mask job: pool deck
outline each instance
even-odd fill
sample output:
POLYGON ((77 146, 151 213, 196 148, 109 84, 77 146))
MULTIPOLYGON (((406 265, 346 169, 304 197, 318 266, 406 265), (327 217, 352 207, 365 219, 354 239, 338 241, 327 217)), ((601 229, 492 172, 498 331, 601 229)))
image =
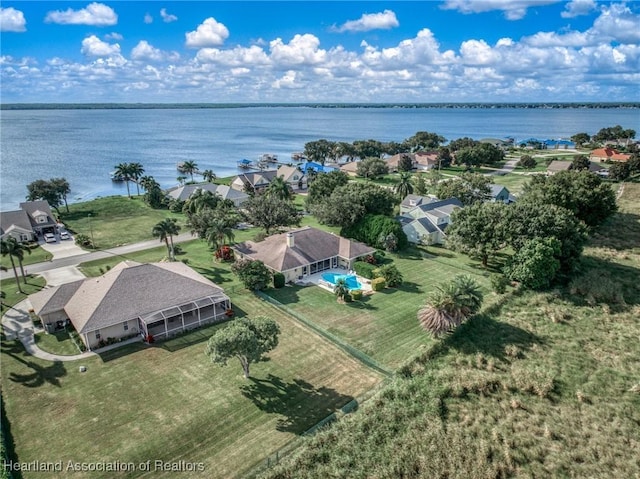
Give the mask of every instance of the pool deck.
POLYGON ((295 284, 307 285, 312 284, 320 287, 328 291, 333 292, 333 285, 322 278, 322 275, 329 273, 341 275, 346 275, 351 274, 355 275, 358 282, 362 285, 361 290, 364 292, 372 291, 371 287, 370 280, 358 276, 352 271, 350 272, 344 269, 334 268, 310 275, 299 281, 295 284))

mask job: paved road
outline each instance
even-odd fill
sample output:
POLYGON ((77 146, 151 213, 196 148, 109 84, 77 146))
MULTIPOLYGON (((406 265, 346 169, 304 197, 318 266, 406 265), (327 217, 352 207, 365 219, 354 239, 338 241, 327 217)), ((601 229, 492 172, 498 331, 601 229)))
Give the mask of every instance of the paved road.
MULTIPOLYGON (((123 260, 128 258, 125 256, 129 253, 165 245, 156 239, 155 239, 137 243, 131 244, 109 249, 92 252, 87 252, 83 251, 76 255, 59 258, 55 258, 51 261, 32 264, 25 266, 25 271, 29 274, 39 274, 51 270, 69 266, 74 266, 89 261, 116 256, 121 256, 123 260)), ((174 237, 174 243, 176 244, 196 239, 189 233, 184 233, 174 237)), ((8 271, 0 273, 0 279, 14 278, 13 272, 10 267, 8 271)))
POLYGON ((487 173, 487 175, 492 176, 496 175, 497 176, 501 176, 505 175, 509 173, 512 173, 515 168, 517 163, 520 160, 514 159, 512 160, 507 160, 504 164, 502 168, 498 169, 495 170, 489 173, 487 173))

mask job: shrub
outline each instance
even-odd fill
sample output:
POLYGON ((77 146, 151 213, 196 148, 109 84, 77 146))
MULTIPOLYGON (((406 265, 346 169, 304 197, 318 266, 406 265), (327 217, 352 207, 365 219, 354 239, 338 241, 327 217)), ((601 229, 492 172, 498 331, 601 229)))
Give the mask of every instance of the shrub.
POLYGON ((373 271, 375 276, 384 278, 387 286, 392 287, 396 287, 401 285, 403 281, 402 273, 398 270, 396 266, 392 264, 388 264, 382 266, 373 271))
POLYGON ((281 288, 285 286, 285 278, 284 274, 277 272, 273 274, 273 282, 274 288, 281 288))
POLYGON ((367 214, 354 224, 348 227, 342 228, 340 234, 345 237, 352 238, 374 247, 381 247, 380 238, 387 238, 390 234, 394 235, 396 239, 395 246, 398 250, 402 250, 408 246, 408 240, 406 235, 402 229, 402 225, 394 218, 388 216, 382 215, 367 214))
POLYGON ((263 262, 255 260, 237 260, 231 267, 232 271, 237 275, 247 289, 255 291, 265 289, 272 280, 272 274, 264 264, 263 262))
POLYGON ((506 288, 509 284, 509 279, 502 274, 492 274, 490 277, 491 285, 494 292, 498 294, 503 294, 506 292, 506 288))
POLYGON ((361 276, 368 279, 374 279, 374 271, 376 268, 374 265, 364 262, 359 261, 354 263, 354 269, 357 275, 361 276))
POLYGON ((351 292, 350 290, 350 295, 353 300, 361 300, 363 296, 363 294, 362 290, 352 290, 351 292))
POLYGON ((220 261, 232 261, 235 259, 233 250, 228 246, 226 245, 218 249, 215 254, 215 258, 220 261))
POLYGON ((386 282, 384 278, 380 277, 372 280, 371 285, 373 291, 379 291, 383 290, 386 286, 386 282))

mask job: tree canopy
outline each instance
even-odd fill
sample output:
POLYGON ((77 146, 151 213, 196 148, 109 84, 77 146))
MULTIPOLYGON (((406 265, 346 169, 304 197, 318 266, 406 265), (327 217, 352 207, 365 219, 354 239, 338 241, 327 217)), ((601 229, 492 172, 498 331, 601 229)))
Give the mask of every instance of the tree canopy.
POLYGON ((481 143, 474 146, 463 148, 455 152, 455 164, 463 164, 470 168, 485 165, 492 165, 504 160, 504 153, 500 148, 488 143, 481 143))
POLYGON ((246 216, 251 223, 264 229, 266 234, 269 235, 273 228, 285 226, 299 225, 302 215, 295 207, 292 202, 278 197, 265 194, 259 194, 249 199, 245 204, 246 216))
POLYGON ((441 199, 445 199, 453 197, 458 199, 466 206, 489 199, 491 190, 490 185, 494 182, 491 178, 478 173, 471 173, 465 172, 456 178, 438 182, 435 189, 435 195, 441 199))
POLYGON ((369 157, 357 163, 357 175, 364 178, 369 179, 375 179, 386 174, 388 174, 389 170, 387 163, 383 160, 379 158, 373 157, 369 157))
POLYGON ((271 271, 265 266, 263 262, 257 260, 239 259, 231 267, 232 271, 238 276, 240 280, 247 289, 254 291, 264 290, 271 281, 272 277, 271 271))
POLYGON ((279 340, 280 329, 277 323, 269 317, 259 316, 252 319, 247 317, 234 320, 227 326, 218 330, 209 340, 206 347, 205 354, 216 364, 226 365, 229 359, 237 358, 241 364, 245 378, 249 377, 251 364, 263 360, 264 355, 277 347, 279 340))
POLYGON ((29 201, 43 200, 47 201, 49 205, 55 209, 58 215, 60 214, 59 208, 64 201, 66 206, 66 199, 67 195, 70 191, 70 187, 68 181, 63 178, 53 178, 49 180, 38 179, 27 185, 28 194, 26 199, 29 201))
POLYGON ((525 241, 521 249, 516 252, 505 268, 505 275, 513 280, 519 281, 525 288, 538 289, 542 289, 550 286, 559 270, 561 265, 559 259, 561 244, 559 240, 552 237, 546 238, 535 238, 525 241))

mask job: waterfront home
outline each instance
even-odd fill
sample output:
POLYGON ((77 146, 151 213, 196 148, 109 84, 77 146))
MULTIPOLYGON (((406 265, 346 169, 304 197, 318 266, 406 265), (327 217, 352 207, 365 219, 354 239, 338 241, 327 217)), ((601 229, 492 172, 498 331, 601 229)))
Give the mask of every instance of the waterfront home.
POLYGON ((438 151, 417 151, 414 155, 416 165, 416 169, 425 171, 433 169, 438 168, 440 163, 438 151))
POLYGON ((400 206, 400 214, 397 219, 401 224, 403 230, 407 236, 409 242, 416 244, 428 244, 443 243, 446 236, 446 229, 451 222, 451 215, 457 209, 463 207, 462 203, 456 198, 449 198, 444 200, 440 200, 430 197, 424 197, 416 195, 408 195, 403 201, 400 206))
POLYGON ((247 192, 248 188, 256 192, 260 192, 267 188, 270 183, 277 175, 277 170, 268 170, 256 172, 244 173, 237 175, 232 181, 230 185, 233 190, 247 192))
POLYGON ((297 166, 282 165, 277 168, 277 177, 281 178, 289 185, 292 190, 301 190, 307 188, 307 177, 303 171, 297 166))
POLYGON ((401 161, 406 161, 406 159, 411 160, 411 169, 416 169, 417 165, 416 161, 415 154, 411 153, 399 153, 392 156, 384 159, 387 165, 390 173, 394 173, 399 171, 399 166, 401 161))
POLYGON ((37 236, 41 236, 47 233, 55 233, 57 230, 57 225, 47 201, 41 200, 19 203, 20 210, 9 211, 0 213, 0 236, 3 240, 8 237, 13 237, 19 242, 28 242, 37 240, 37 236))
POLYGON ((235 245, 234 249, 238 258, 261 261, 272 271, 284 274, 286 282, 293 282, 322 271, 337 268, 351 270, 355 261, 359 258, 373 254, 376 250, 360 242, 355 241, 321 230, 309 226, 284 233, 270 236, 259 242, 248 241, 235 245))
POLYGON ((352 161, 344 164, 340 166, 340 170, 350 176, 357 176, 357 171, 358 161, 352 161))
MULTIPOLYGON (((552 175, 560 171, 568 171, 571 169, 572 161, 553 160, 547 167, 546 175, 552 175)), ((589 171, 593 173, 601 173, 602 167, 593 162, 590 162, 589 167, 589 171)))
POLYGON ((222 199, 232 201, 236 207, 240 207, 249 199, 249 195, 243 191, 236 190, 226 185, 222 185, 213 183, 200 183, 196 184, 190 184, 178 186, 170 188, 165 193, 170 197, 177 200, 185 201, 191 197, 197 190, 209 191, 214 194, 219 195, 222 199))
POLYGON ((123 261, 102 276, 81 280, 40 291, 29 297, 35 314, 40 318, 44 327, 50 332, 62 328, 69 320, 89 350, 98 348, 108 343, 131 337, 139 336, 147 340, 163 338, 209 323, 225 320, 231 307, 230 300, 221 288, 181 262, 172 262, 143 264, 131 261, 123 261))

